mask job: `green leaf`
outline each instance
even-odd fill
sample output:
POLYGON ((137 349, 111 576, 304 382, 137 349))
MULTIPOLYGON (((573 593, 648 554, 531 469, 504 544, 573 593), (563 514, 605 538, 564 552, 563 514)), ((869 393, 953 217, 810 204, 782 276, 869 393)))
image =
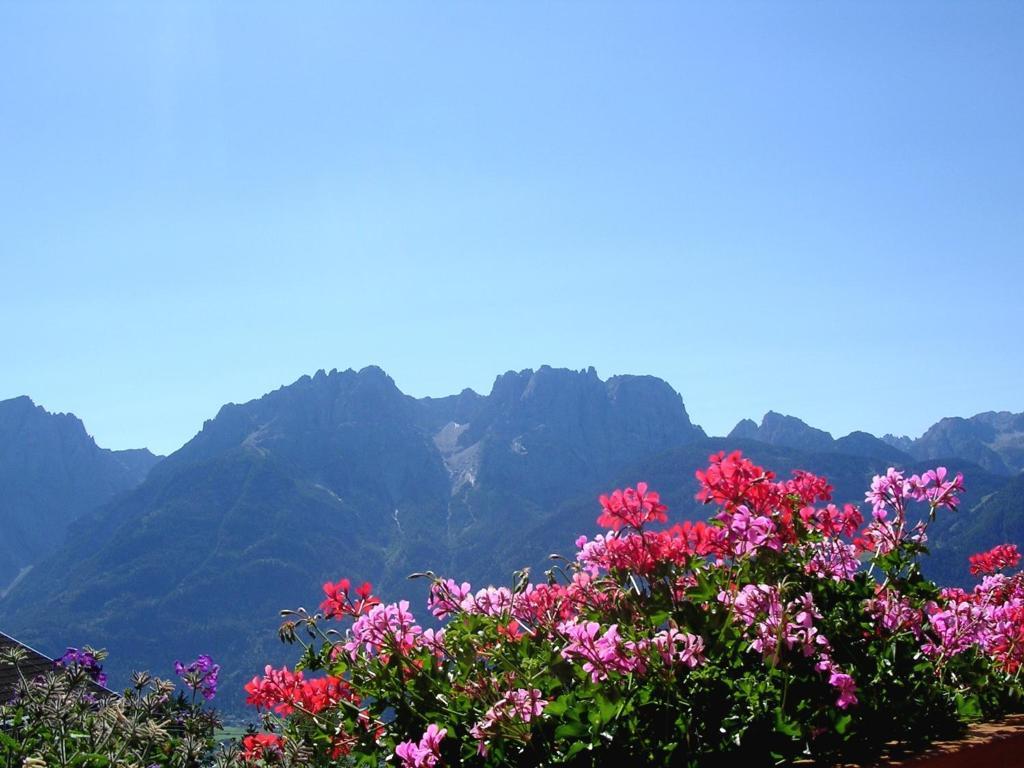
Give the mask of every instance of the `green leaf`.
POLYGON ((83 753, 75 756, 69 763, 69 766, 80 766, 83 768, 106 768, 111 764, 109 759, 102 755, 93 753, 83 753))
POLYGON ((663 610, 650 614, 649 621, 651 625, 656 627, 660 626, 669 619, 670 615, 669 611, 663 610))
POLYGON ((588 748, 587 744, 581 741, 576 741, 566 750, 565 757, 569 758, 588 748))
POLYGON ((851 714, 844 714, 836 721, 835 728, 836 732, 841 735, 845 733, 853 719, 851 714))
POLYGON ((977 720, 981 718, 983 713, 980 700, 977 694, 972 694, 966 697, 961 694, 957 694, 956 699, 957 711, 960 716, 966 720, 977 720))
POLYGON ((545 714, 548 715, 561 716, 567 711, 571 697, 566 696, 562 696, 548 703, 545 708, 545 714))
POLYGON ((619 707, 617 703, 609 701, 602 701, 600 704, 601 719, 603 724, 606 724, 614 719, 619 709, 619 707))
POLYGON ((9 749, 20 751, 20 744, 8 735, 2 730, 0 730, 0 744, 9 749))
POLYGON ((785 735, 794 738, 801 736, 801 730, 798 724, 786 717, 784 712, 780 706, 775 709, 775 726, 776 730, 785 735))
POLYGON ((697 602, 701 602, 706 601, 714 597, 718 594, 718 589, 716 585, 707 578, 703 572, 699 572, 697 580, 697 584, 693 587, 687 590, 687 595, 690 600, 697 602))
POLYGON ((556 739, 566 739, 579 737, 586 731, 585 726, 579 722, 567 722, 559 725, 556 729, 554 734, 556 739))

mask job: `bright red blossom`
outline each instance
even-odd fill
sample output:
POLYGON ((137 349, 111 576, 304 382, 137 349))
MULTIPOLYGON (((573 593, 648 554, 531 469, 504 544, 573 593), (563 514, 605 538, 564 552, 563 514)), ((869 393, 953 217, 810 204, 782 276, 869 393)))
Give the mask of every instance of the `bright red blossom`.
POLYGON ((283 737, 277 734, 263 733, 247 735, 243 740, 243 756, 245 760, 250 761, 260 760, 272 755, 280 754, 283 747, 283 737))
POLYGON ((515 615, 518 620, 531 625, 554 625, 569 618, 575 614, 576 610, 570 598, 568 588, 560 584, 529 585, 521 595, 515 606, 515 615))
POLYGON ((263 677, 255 677, 244 686, 248 695, 247 703, 256 707, 274 711, 286 716, 298 709, 315 714, 333 706, 341 699, 352 701, 354 697, 348 683, 336 677, 328 676, 323 678, 305 679, 302 671, 294 672, 286 667, 276 671, 268 664, 263 677))
POLYGON ((336 583, 326 582, 322 586, 326 599, 319 605, 326 617, 340 619, 346 616, 358 617, 380 602, 378 598, 371 596, 372 586, 369 582, 365 582, 355 590, 359 598, 356 602, 349 599, 349 593, 351 586, 350 579, 343 578, 336 583))
POLYGON ((577 559, 588 567, 609 570, 632 571, 647 577, 661 566, 672 565, 685 568, 693 556, 703 557, 712 554, 722 554, 724 545, 723 529, 700 522, 694 523, 687 521, 662 531, 646 531, 621 535, 611 534, 596 537, 592 542, 582 538, 577 543, 581 550, 577 559))
POLYGON ((781 490, 787 495, 791 495, 800 499, 802 506, 812 505, 816 501, 830 501, 833 488, 826 478, 817 476, 809 472, 801 470, 793 470, 793 479, 777 483, 781 490))
POLYGON ((610 496, 602 495, 599 500, 603 511, 596 522, 603 527, 618 531, 625 525, 638 529, 648 522, 667 522, 667 506, 660 503, 660 497, 657 492, 649 491, 647 483, 640 481, 635 489, 629 488, 622 490, 616 489, 610 496))
POLYGON ((970 571, 972 575, 992 574, 1005 568, 1018 566, 1021 556, 1016 545, 1008 544, 1001 544, 986 552, 974 554, 969 557, 970 571))
POLYGON ((723 451, 709 456, 709 465, 706 470, 698 470, 695 474, 702 488, 695 497, 703 503, 716 503, 728 508, 744 503, 755 513, 764 514, 781 506, 782 493, 772 481, 775 475, 743 457, 739 450, 726 455, 723 451))
POLYGON ((816 509, 812 506, 807 506, 800 510, 799 516, 805 525, 818 531, 827 537, 838 537, 842 536, 851 537, 855 534, 863 522, 863 516, 854 504, 845 504, 842 510, 830 503, 824 508, 816 509))
POLYGON ((321 604, 320 607, 328 618, 336 617, 340 618, 348 612, 349 601, 348 600, 348 594, 350 587, 350 581, 344 578, 335 583, 327 582, 323 584, 322 588, 326 598, 321 604))

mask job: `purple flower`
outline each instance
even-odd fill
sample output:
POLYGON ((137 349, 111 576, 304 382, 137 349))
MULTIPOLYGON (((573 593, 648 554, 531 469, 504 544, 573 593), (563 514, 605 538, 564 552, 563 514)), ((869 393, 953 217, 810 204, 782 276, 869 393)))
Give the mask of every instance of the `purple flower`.
POLYGON ((69 647, 63 655, 53 663, 56 667, 73 671, 77 670, 83 672, 93 681, 101 686, 105 686, 108 677, 103 673, 101 665, 94 654, 85 650, 69 647))
POLYGON ((187 665, 177 660, 174 665, 175 673, 181 678, 185 685, 193 691, 201 694, 205 700, 209 701, 215 698, 220 666, 214 663, 209 655, 202 654, 194 661, 187 665))

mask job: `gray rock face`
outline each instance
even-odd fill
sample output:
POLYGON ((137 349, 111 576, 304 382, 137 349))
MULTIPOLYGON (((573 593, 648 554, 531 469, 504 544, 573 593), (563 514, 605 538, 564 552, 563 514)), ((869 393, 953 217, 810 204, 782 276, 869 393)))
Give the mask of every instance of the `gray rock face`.
POLYGON ((897 436, 887 432, 881 439, 882 441, 898 450, 908 453, 911 451, 914 441, 907 435, 897 436))
POLYGON ((728 435, 728 439, 745 440, 756 440, 758 436, 758 426, 756 422, 746 417, 739 422, 728 435))
POLYGON ((583 484, 606 475, 611 466, 704 438, 703 430, 691 424, 680 395, 662 380, 646 376, 617 376, 602 382, 592 368, 581 372, 543 367, 536 371, 509 372, 498 377, 478 412, 458 438, 459 447, 480 446, 480 477, 511 486, 537 504, 556 501, 569 477, 574 484, 583 484))
POLYGON ((751 439, 777 446, 789 447, 809 451, 832 451, 834 441, 829 433, 809 426, 798 418, 770 411, 764 415, 760 426, 756 426, 752 420, 744 419, 729 433, 729 438, 738 439, 751 439))
POLYGON ((957 457, 970 460, 991 471, 1001 474, 1014 474, 1024 471, 1024 413, 996 412, 985 412, 969 418, 944 418, 934 425, 912 444, 910 451, 915 457, 923 459, 957 457))
POLYGON ((113 451, 99 448, 80 420, 72 414, 49 413, 26 396, 0 402, 0 566, 0 594, 6 591, 14 580, 42 558, 54 551, 60 543, 69 524, 83 513, 138 485, 159 458, 147 450, 113 451))

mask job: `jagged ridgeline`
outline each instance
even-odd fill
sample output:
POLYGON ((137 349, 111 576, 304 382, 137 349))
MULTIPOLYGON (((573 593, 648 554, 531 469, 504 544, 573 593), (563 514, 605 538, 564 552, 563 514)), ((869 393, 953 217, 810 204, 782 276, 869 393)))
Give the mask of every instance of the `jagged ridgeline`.
MULTIPOLYGON (((408 572, 429 568, 464 573, 476 579, 504 579, 525 561, 522 538, 569 498, 592 497, 632 462, 705 437, 688 417, 679 394, 654 377, 616 377, 604 382, 594 373, 547 369, 502 375, 486 397, 467 391, 449 398, 416 400, 403 394, 380 368, 358 371, 319 373, 246 404, 225 406, 189 443, 156 466, 142 485, 74 522, 60 552, 37 565, 0 605, 4 626, 44 648, 88 642, 111 649, 109 669, 116 674, 134 666, 158 669, 202 649, 224 662, 226 688, 279 654, 271 631, 280 607, 319 601, 319 584, 342 575, 373 581, 385 595, 409 593, 408 572)), ((543 548, 572 545, 554 536, 543 548)))
POLYGON ((956 456, 972 461, 996 474, 1016 474, 1024 470, 1024 413, 986 412, 969 418, 950 417, 942 419, 916 440, 886 435, 883 439, 919 458, 930 458, 946 456, 956 456))
POLYGON ((41 559, 55 551, 62 539, 62 534, 73 521, 90 510, 139 485, 159 458, 145 449, 116 451, 99 448, 75 415, 49 413, 25 396, 0 402, 0 597, 41 559))
MULTIPOLYGON (((387 600, 409 596, 417 609, 426 585, 406 581, 407 574, 428 569, 476 582, 509 582, 513 570, 529 564, 539 579, 552 551, 571 555, 574 537, 595 530, 597 494, 646 479, 670 506, 673 520, 702 518, 693 474, 714 450, 740 448, 760 463, 785 471, 799 467, 826 475, 836 485, 836 501, 859 501, 871 476, 892 464, 923 470, 913 445, 901 447, 860 432, 837 440, 792 418, 768 413, 761 425, 743 421, 729 438, 710 438, 691 422, 680 395, 660 378, 624 375, 602 381, 594 370, 575 371, 547 368, 500 375, 487 396, 468 390, 450 397, 416 399, 403 394, 382 370, 372 367, 359 371, 319 372, 243 405, 227 405, 187 444, 126 485, 67 518, 51 530, 69 532, 57 551, 36 556, 35 564, 0 603, 0 627, 48 652, 86 643, 110 649, 108 668, 117 684, 132 667, 167 674, 173 661, 210 653, 223 665, 222 687, 228 709, 241 704, 241 684, 268 663, 279 663, 293 656, 274 639, 279 608, 318 604, 321 583, 341 577, 371 581, 387 600)), ((1010 464, 993 473, 951 454, 945 461, 968 475, 967 506, 991 495, 999 504, 1000 531, 970 529, 981 545, 1022 538, 1002 535, 1024 518, 1016 508, 1024 489, 998 494, 1009 483, 1010 464)), ((937 566, 964 580, 960 533, 954 545, 936 540, 937 566)), ((952 520, 935 527, 936 536, 949 531, 952 520)))

